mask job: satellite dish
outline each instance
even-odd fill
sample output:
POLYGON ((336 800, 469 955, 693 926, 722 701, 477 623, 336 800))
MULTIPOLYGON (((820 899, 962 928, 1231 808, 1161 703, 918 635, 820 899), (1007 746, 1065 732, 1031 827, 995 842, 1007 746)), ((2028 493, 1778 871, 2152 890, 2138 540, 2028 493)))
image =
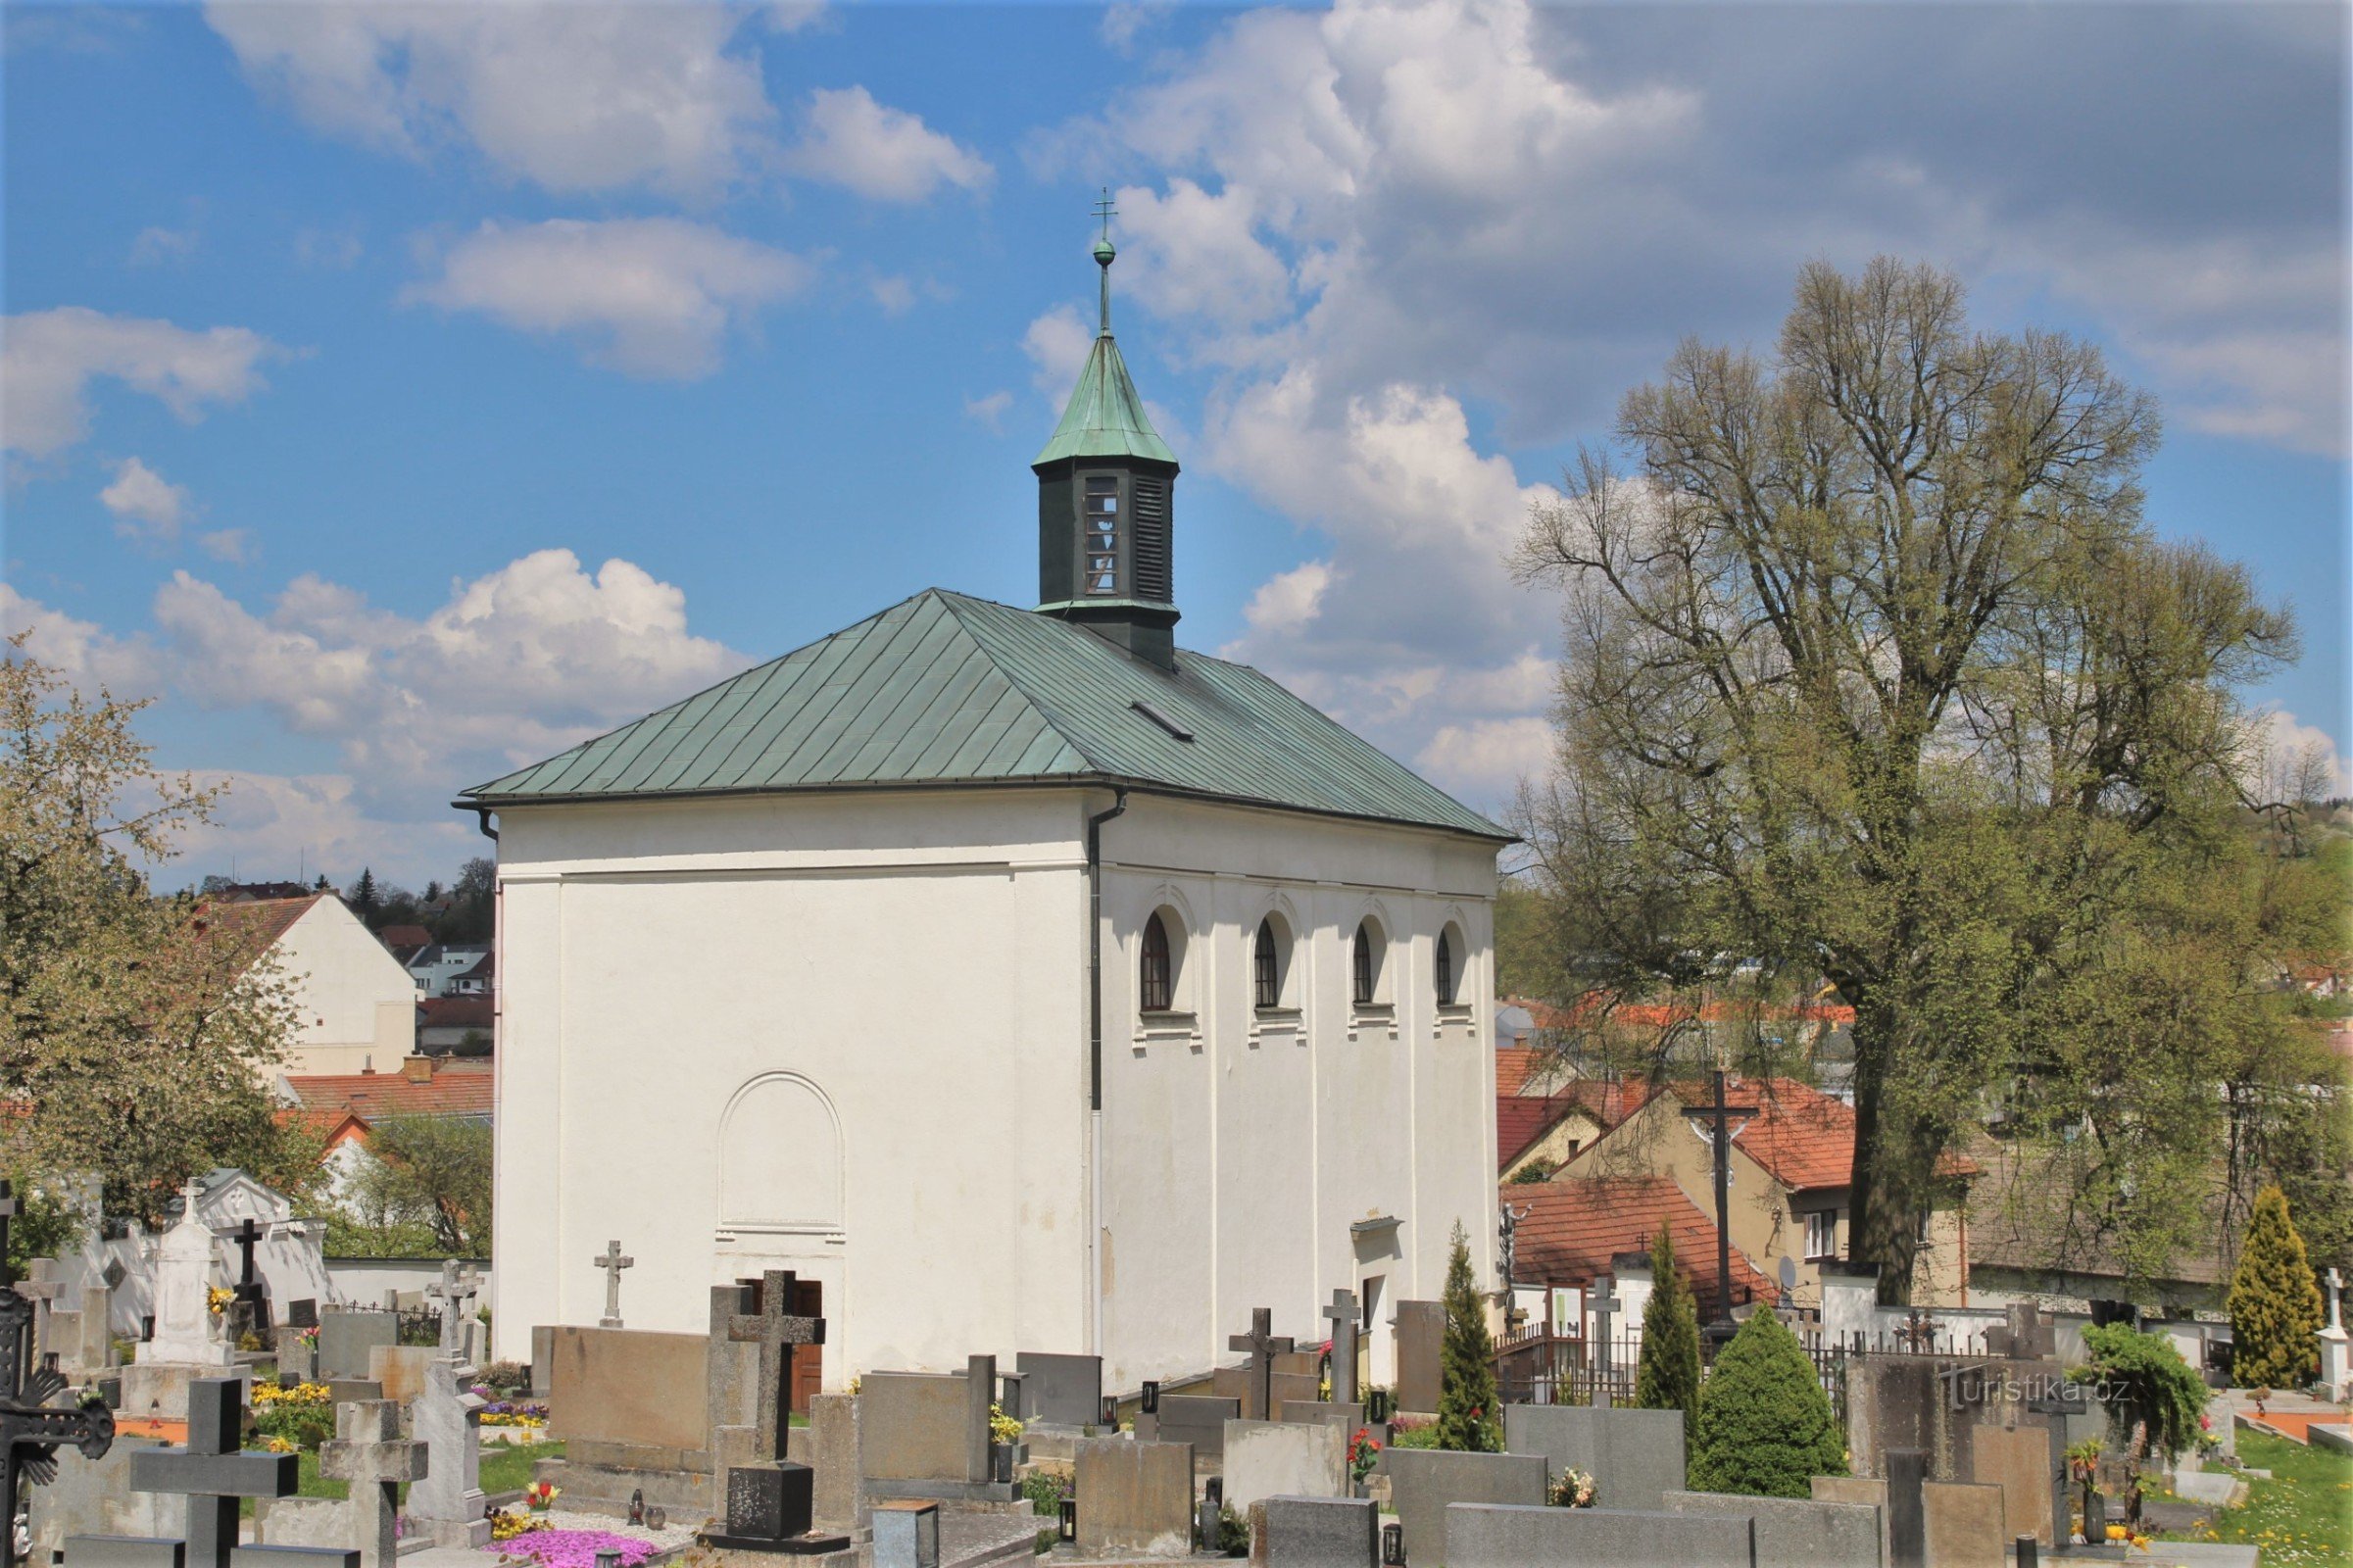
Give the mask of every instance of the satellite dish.
POLYGON ((1780 1261, 1779 1268, 1780 1286, 1785 1292, 1793 1290, 1797 1275, 1797 1268, 1793 1259, 1785 1255, 1780 1261))

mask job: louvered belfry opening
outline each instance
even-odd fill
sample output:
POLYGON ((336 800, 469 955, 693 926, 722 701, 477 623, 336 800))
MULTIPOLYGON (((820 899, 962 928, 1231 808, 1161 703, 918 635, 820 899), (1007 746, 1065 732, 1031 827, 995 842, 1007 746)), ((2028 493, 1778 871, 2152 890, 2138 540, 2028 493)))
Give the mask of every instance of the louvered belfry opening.
POLYGON ((1133 481, 1131 529, 1132 533, 1136 598, 1173 604, 1170 513, 1170 480, 1155 475, 1138 474, 1133 481))

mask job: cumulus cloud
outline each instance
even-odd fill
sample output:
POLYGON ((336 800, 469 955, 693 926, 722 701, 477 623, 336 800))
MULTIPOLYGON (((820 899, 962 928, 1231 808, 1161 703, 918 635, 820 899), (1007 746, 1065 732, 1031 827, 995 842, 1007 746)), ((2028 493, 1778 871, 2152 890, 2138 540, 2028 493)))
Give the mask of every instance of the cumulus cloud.
POLYGON ((134 238, 129 255, 131 265, 140 267, 155 266, 184 260, 195 252, 202 239, 197 228, 174 229, 149 225, 134 238))
POLYGON ((1275 575, 1257 588, 1244 610, 1245 619, 1252 632, 1266 637, 1297 631, 1315 619, 1320 611, 1323 595, 1334 577, 1329 562, 1312 561, 1275 575))
POLYGON ((917 115, 879 104, 863 86, 813 91, 807 106, 805 135, 786 155, 786 167, 806 176, 833 183, 872 199, 901 202, 921 201, 946 184, 976 191, 987 186, 994 170, 983 157, 929 127, 917 115))
POLYGON ((1013 394, 1007 389, 1000 389, 985 395, 964 401, 963 409, 965 416, 985 425, 993 432, 1001 432, 1003 418, 1014 401, 1013 394))
POLYGON ((2353 764, 2334 735, 2320 726, 2307 723, 2283 709, 2274 708, 2255 713, 2245 753, 2244 784, 2259 800, 2299 800, 2308 790, 2317 790, 2321 799, 2353 796, 2353 764))
POLYGON ((191 507, 187 489, 165 480, 135 456, 118 464, 114 480, 99 492, 100 501, 117 518, 118 532, 154 543, 167 543, 176 538, 183 518, 191 507))
POLYGON ((82 620, 25 596, 4 581, 0 581, 0 636, 26 635, 25 649, 35 659, 57 670, 73 687, 93 693, 102 686, 127 698, 152 694, 159 670, 149 646, 137 639, 119 639, 94 622, 82 620))
POLYGON ((1455 792, 1487 802, 1509 800, 1522 781, 1538 778, 1549 770, 1556 746, 1553 728, 1542 717, 1524 716, 1443 725, 1415 757, 1416 765, 1434 782, 1455 792))
POLYGON ((161 401, 182 419, 194 423, 209 404, 239 402, 265 385, 260 367, 286 352, 267 338, 244 327, 219 326, 195 331, 159 319, 108 315, 82 307, 62 307, 5 318, 5 346, 0 348, 0 421, 7 449, 35 459, 50 456, 83 439, 89 431, 89 384, 100 378, 113 378, 161 401))
POLYGON ((1072 306, 1064 304, 1040 315, 1025 329, 1022 346, 1033 367, 1033 386, 1058 408, 1067 399, 1090 353, 1098 329, 1072 306))
POLYGON ((724 338, 748 325, 762 308, 800 293, 813 272, 800 257, 677 219, 556 220, 524 225, 488 221, 442 256, 440 277, 410 286, 403 299, 481 314, 518 330, 573 339, 591 362, 642 376, 684 380, 709 375, 720 367, 724 338))
POLYGON ((208 23, 228 42, 247 75, 319 129, 388 151, 420 157, 449 142, 472 146, 495 170, 563 193, 644 186, 707 197, 726 187, 771 147, 775 111, 765 95, 758 54, 737 44, 746 14, 729 7, 694 4, 283 5, 270 0, 217 0, 205 8, 208 23))
POLYGON ((445 776, 454 765, 491 772, 528 762, 733 672, 749 661, 687 629, 684 594, 624 560, 608 561, 592 575, 569 550, 538 551, 474 581, 456 584, 447 604, 417 620, 374 607, 358 591, 305 574, 258 612, 183 569, 159 591, 153 607, 156 643, 169 656, 175 688, 205 708, 266 708, 296 733, 331 739, 362 774, 452 788, 478 780, 445 776))

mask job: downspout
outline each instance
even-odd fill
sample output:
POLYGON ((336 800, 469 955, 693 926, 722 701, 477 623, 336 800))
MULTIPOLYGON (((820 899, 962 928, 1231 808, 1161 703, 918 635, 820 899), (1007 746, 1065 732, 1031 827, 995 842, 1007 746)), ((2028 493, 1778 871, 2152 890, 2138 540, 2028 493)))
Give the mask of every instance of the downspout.
POLYGON ((1102 1132, 1103 1085, 1103 1022, 1101 834, 1103 825, 1126 812, 1128 792, 1124 786, 1115 786, 1115 801, 1108 809, 1089 816, 1086 826, 1085 857, 1088 881, 1089 987, 1089 1210, 1088 1232, 1090 1354, 1103 1354, 1103 1286, 1101 1253, 1103 1154, 1102 1132))
POLYGON ((495 843, 500 839, 499 831, 491 825, 491 816, 496 808, 477 805, 472 808, 477 813, 478 827, 481 834, 495 843))

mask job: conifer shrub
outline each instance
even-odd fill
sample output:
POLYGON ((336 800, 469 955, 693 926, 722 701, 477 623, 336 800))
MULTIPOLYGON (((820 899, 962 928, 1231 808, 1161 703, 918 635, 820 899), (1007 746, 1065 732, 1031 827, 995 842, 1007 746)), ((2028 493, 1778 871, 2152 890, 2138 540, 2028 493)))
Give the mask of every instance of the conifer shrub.
POLYGON ((1812 1477, 1848 1474, 1844 1441, 1812 1361, 1793 1334, 1770 1310, 1754 1310, 1721 1351, 1700 1391, 1689 1483, 1696 1491, 1799 1498, 1810 1497, 1812 1477))
POLYGON ((1696 1304, 1691 1289, 1677 1268, 1671 1230, 1663 1219, 1649 1250, 1654 1286, 1642 1316, 1642 1339, 1638 1366, 1635 1404, 1643 1409, 1679 1409, 1684 1413, 1687 1452, 1695 1445, 1700 1376, 1700 1355, 1696 1304))
POLYGON ((1436 1447, 1448 1450, 1494 1452, 1501 1450, 1501 1425, 1493 1348, 1483 1303, 1476 1290, 1463 1227, 1457 1221, 1452 1232, 1452 1248, 1444 1295, 1445 1318, 1436 1447))
POLYGON ((2318 1332, 2323 1322, 2322 1297, 2303 1243, 2294 1226, 2283 1192, 2275 1184, 2259 1193, 2226 1299, 2233 1336, 2232 1379, 2239 1387, 2293 1388, 2312 1380, 2318 1364, 2318 1332))

